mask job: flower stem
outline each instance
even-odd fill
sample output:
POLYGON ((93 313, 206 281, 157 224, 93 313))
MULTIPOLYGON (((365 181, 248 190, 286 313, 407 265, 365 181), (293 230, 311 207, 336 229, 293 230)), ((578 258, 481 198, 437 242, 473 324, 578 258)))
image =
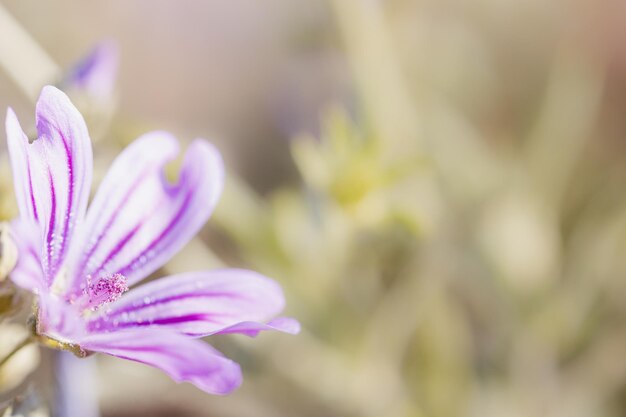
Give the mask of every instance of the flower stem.
POLYGON ((33 342, 33 338, 30 336, 28 336, 15 346, 12 351, 8 353, 5 357, 0 360, 0 368, 6 364, 9 360, 23 348, 27 346, 31 343, 33 342))
POLYGON ((55 380, 54 403, 54 411, 53 415, 59 417, 71 417, 75 416, 86 417, 99 417, 97 374, 96 364, 93 358, 82 359, 64 351, 58 351, 54 353, 54 376, 55 380))

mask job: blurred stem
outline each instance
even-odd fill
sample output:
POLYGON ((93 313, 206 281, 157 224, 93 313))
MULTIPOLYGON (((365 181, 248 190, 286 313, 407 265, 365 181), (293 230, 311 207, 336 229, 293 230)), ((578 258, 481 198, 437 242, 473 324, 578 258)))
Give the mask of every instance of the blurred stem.
POLYGON ((604 75, 602 65, 597 59, 572 48, 566 47, 556 56, 550 77, 545 97, 535 125, 531 131, 526 154, 528 166, 535 187, 542 192, 548 203, 559 204, 566 186, 596 119, 604 83, 604 75))
POLYGON ((78 358, 69 352, 63 351, 54 351, 54 357, 55 367, 54 377, 56 381, 55 390, 54 417, 71 417, 75 416, 86 417, 96 417, 100 416, 98 404, 98 393, 96 379, 96 367, 95 358, 78 358))
POLYGON ((0 39, 0 65, 29 99, 36 100, 43 85, 50 83, 60 78, 61 71, 59 67, 44 50, 20 24, 6 9, 3 5, 0 5, 0 28, 2 28, 2 35, 0 39))
POLYGON ((25 338, 22 341, 14 347, 12 351, 7 354, 1 361, 0 359, 0 368, 1 368, 15 355, 22 349, 27 346, 34 341, 32 337, 33 336, 29 336, 25 338))
POLYGON ((389 151, 385 157, 392 160, 400 156, 413 155, 420 149, 420 126, 408 86, 404 79, 401 66, 396 54, 389 26, 386 22, 381 2, 377 0, 331 0, 343 37, 367 117, 378 137, 391 145, 384 148, 389 151))

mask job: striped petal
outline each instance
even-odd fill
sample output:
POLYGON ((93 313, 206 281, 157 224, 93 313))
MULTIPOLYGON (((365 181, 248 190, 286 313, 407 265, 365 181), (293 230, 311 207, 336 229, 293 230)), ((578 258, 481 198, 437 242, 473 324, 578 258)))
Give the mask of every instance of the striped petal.
POLYGON ((232 269, 226 269, 207 272, 187 273, 160 279, 141 286, 128 292, 119 300, 109 305, 101 315, 94 318, 87 326, 93 331, 110 330, 143 327, 159 327, 166 328, 189 335, 200 337, 220 332, 233 333, 256 334, 260 330, 275 330, 294 329, 291 324, 281 327, 261 324, 279 313, 284 308, 284 298, 280 286, 274 281, 252 271, 232 269))
POLYGON ((241 372, 238 364, 226 358, 219 352, 204 342, 188 338, 182 335, 157 329, 135 329, 117 332, 92 334, 83 339, 80 344, 83 349, 104 353, 121 358, 146 364, 161 369, 177 382, 189 382, 208 393, 222 395, 230 393, 240 385, 242 380, 241 372))
POLYGON ((173 185, 166 179, 163 170, 164 165, 178 154, 177 140, 165 132, 155 132, 141 137, 123 151, 110 168, 89 208, 79 244, 74 248, 70 264, 73 291, 77 292, 87 276, 98 277, 120 273, 128 279, 128 285, 136 283, 164 264, 194 236, 207 220, 216 204, 223 185, 223 170, 221 158, 217 150, 206 141, 196 140, 190 146, 185 156, 178 183, 173 185))
POLYGON ((60 268, 67 254, 75 226, 84 218, 92 177, 92 153, 90 140, 84 120, 65 94, 54 87, 46 86, 42 91, 36 107, 36 125, 39 137, 31 144, 22 130, 14 112, 9 108, 6 123, 7 136, 16 194, 21 217, 27 220, 33 220, 39 223, 44 241, 43 269, 46 276, 46 282, 50 285, 60 268))

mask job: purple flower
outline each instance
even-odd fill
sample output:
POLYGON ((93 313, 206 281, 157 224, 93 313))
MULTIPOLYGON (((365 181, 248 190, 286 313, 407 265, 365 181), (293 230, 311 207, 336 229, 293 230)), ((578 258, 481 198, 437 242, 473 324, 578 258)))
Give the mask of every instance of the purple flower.
POLYGON ((241 384, 240 366, 197 338, 215 334, 236 333, 254 336, 264 329, 297 333, 300 325, 293 319, 279 318, 268 321, 283 309, 284 300, 280 285, 252 271, 233 269, 185 273, 161 279, 127 290, 163 265, 193 237, 203 225, 215 206, 223 186, 223 166, 219 152, 205 140, 195 140, 186 152, 178 183, 172 184, 164 177, 163 166, 178 154, 177 140, 163 131, 146 134, 127 147, 111 166, 87 210, 92 174, 92 150, 85 122, 65 94, 53 87, 44 87, 36 108, 36 122, 39 138, 30 144, 13 111, 8 109, 6 126, 20 219, 13 222, 13 232, 19 251, 19 260, 11 277, 18 285, 33 292, 38 300, 36 333, 45 344, 72 351, 80 356, 93 352, 101 352, 160 368, 178 382, 187 380, 208 393, 227 394, 241 384))

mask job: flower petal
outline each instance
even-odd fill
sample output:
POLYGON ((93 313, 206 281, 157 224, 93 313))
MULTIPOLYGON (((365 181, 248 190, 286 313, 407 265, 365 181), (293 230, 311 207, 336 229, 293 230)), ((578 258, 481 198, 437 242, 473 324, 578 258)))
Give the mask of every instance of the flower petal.
POLYGON ((84 120, 65 94, 54 87, 45 86, 36 105, 36 124, 39 138, 29 145, 28 139, 23 132, 13 111, 9 109, 6 122, 9 152, 11 157, 15 189, 21 216, 26 219, 37 220, 42 230, 46 246, 43 264, 46 280, 50 284, 59 270, 68 250, 75 225, 81 222, 85 213, 92 177, 92 153, 90 140, 84 120))
POLYGON ((58 341, 76 345, 86 333, 86 328, 85 323, 81 316, 81 311, 74 305, 68 303, 63 299, 49 292, 42 291, 37 298, 38 314, 37 333, 45 335, 58 341))
POLYGON ((46 280, 42 268, 42 261, 41 256, 42 242, 41 231, 37 222, 21 219, 17 219, 11 222, 11 236, 17 248, 18 258, 17 262, 13 270, 10 274, 12 281, 17 285, 32 292, 36 292, 47 288, 49 284, 46 280))
POLYGON ((39 210, 36 205, 33 184, 33 174, 28 152, 29 144, 28 138, 22 129, 16 115, 10 107, 7 111, 6 122, 6 130, 8 146, 13 175, 14 187, 17 202, 20 214, 24 219, 39 220, 39 210))
MULTIPOLYGON (((281 288, 276 282, 257 273, 247 270, 225 269, 220 270, 182 274, 156 280, 132 290, 117 301, 109 305, 101 315, 94 318, 87 326, 93 330, 108 330, 138 327, 163 327, 193 336, 204 336, 232 328, 232 332, 238 331, 236 325, 241 325, 244 333, 249 333, 249 324, 247 328, 241 322, 263 322, 280 312, 284 306, 284 298, 281 288)), ((259 330, 268 328, 256 323, 259 330)))
POLYGON ((244 334, 251 337, 256 337, 260 331, 279 331, 291 334, 298 334, 301 329, 300 323, 295 319, 287 317, 279 317, 272 320, 266 324, 255 322, 241 322, 213 333, 214 334, 228 334, 235 333, 244 334))
POLYGON ((163 165, 176 156, 178 148, 176 139, 164 132, 155 132, 141 137, 123 151, 110 168, 97 193, 87 215, 80 244, 74 248, 71 265, 75 291, 88 274, 94 277, 119 273, 127 277, 129 285, 136 283, 164 264, 193 237, 207 220, 216 204, 223 185, 223 167, 219 152, 206 141, 196 140, 190 146, 185 156, 178 184, 170 184, 163 173, 163 165))
POLYGON ((238 364, 226 358, 219 352, 207 344, 199 340, 194 340, 178 334, 157 329, 134 329, 126 331, 92 334, 81 340, 81 347, 88 350, 104 353, 125 359, 136 361, 161 369, 177 382, 189 382, 208 393, 222 395, 228 394, 239 386, 242 380, 241 371, 238 364))

